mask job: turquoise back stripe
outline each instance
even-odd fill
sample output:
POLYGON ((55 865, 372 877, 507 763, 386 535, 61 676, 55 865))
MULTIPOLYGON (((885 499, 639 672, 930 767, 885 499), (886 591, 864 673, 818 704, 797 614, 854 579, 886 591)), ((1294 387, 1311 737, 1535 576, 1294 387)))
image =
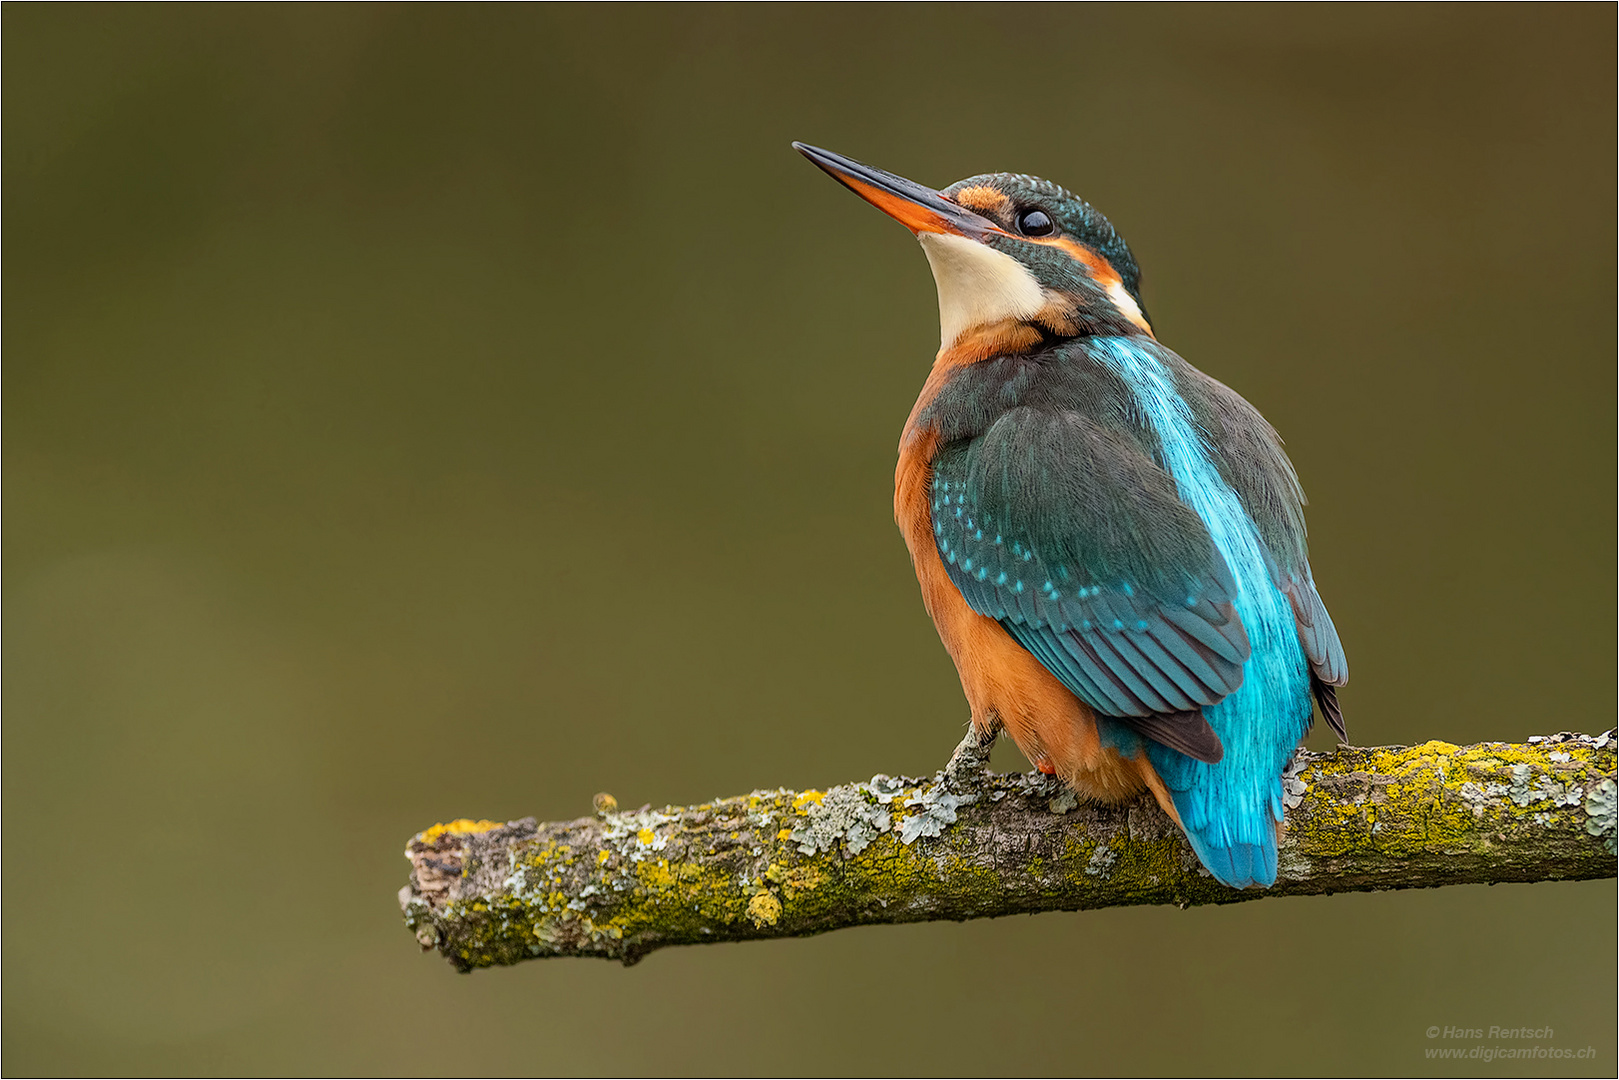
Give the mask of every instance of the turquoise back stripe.
POLYGON ((1225 758, 1215 766, 1201 763, 1154 745, 1152 758, 1175 795, 1175 802, 1195 846, 1222 849, 1253 845, 1269 849, 1270 877, 1274 879, 1274 820, 1280 820, 1280 772, 1310 723, 1309 673, 1290 605, 1273 581, 1255 525, 1211 458, 1208 442, 1162 361, 1125 338, 1095 338, 1086 349, 1094 359, 1120 376, 1133 392, 1144 423, 1151 426, 1161 447, 1162 465, 1172 476, 1181 500, 1201 518, 1239 586, 1235 604, 1253 649, 1238 690, 1204 712, 1225 746, 1225 758))

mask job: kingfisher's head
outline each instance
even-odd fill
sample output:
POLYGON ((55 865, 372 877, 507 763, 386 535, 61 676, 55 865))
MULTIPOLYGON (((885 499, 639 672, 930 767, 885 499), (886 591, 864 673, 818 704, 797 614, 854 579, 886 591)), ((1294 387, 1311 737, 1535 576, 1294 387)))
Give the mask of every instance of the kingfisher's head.
POLYGON ((932 267, 939 295, 942 349, 989 354, 1031 350, 1050 340, 1085 334, 1152 334, 1139 292, 1139 271, 1127 245, 1104 216, 1088 203, 1054 183, 1025 175, 1004 173, 977 175, 937 191, 834 153, 795 142, 794 147, 841 183, 909 228, 921 243, 932 267))

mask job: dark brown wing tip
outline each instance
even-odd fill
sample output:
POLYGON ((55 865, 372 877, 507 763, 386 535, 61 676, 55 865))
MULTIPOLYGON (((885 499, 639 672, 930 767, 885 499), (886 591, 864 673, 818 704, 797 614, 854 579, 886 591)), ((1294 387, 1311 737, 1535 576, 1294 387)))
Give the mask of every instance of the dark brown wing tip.
POLYGON ((1337 697, 1336 686, 1315 678, 1313 682, 1314 695, 1323 717, 1342 742, 1348 743, 1345 721, 1342 709, 1337 697))
POLYGON ((1221 741, 1200 710, 1154 714, 1138 717, 1114 717, 1145 737, 1202 762, 1213 764, 1222 760, 1224 752, 1221 741))

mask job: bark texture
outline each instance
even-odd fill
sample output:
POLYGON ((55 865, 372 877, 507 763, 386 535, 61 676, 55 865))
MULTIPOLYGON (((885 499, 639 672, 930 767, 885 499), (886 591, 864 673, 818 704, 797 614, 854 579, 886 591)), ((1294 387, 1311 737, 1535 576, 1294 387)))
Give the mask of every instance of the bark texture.
POLYGON ((1038 774, 993 774, 986 770, 987 748, 967 737, 947 767, 932 778, 876 777, 822 791, 769 790, 688 807, 619 811, 609 796, 598 796, 595 815, 565 822, 459 820, 420 832, 407 846, 412 872, 399 897, 407 926, 424 949, 436 949, 459 970, 555 956, 594 956, 630 963, 663 946, 806 935, 854 925, 981 917, 1122 905, 1227 903, 1273 896, 1484 883, 1615 877, 1615 734, 1537 736, 1524 743, 1339 749, 1331 754, 1299 753, 1286 777, 1288 822, 1276 887, 1233 891, 1203 872, 1181 833, 1148 798, 1120 808, 1082 805, 1066 787, 1038 774))

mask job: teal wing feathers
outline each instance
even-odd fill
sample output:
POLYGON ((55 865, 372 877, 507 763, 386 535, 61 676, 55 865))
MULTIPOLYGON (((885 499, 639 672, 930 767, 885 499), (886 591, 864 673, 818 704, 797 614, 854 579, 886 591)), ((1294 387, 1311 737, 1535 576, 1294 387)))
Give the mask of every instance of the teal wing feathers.
POLYGON ((1201 519, 1178 499, 1173 481, 1136 443, 1070 410, 1018 407, 1003 414, 982 435, 947 446, 934 460, 931 507, 936 542, 948 574, 973 609, 996 619, 1058 679, 1097 712, 1124 720, 1155 740, 1204 760, 1219 760, 1219 743, 1199 712, 1239 687, 1251 646, 1233 605, 1237 586, 1201 519))

